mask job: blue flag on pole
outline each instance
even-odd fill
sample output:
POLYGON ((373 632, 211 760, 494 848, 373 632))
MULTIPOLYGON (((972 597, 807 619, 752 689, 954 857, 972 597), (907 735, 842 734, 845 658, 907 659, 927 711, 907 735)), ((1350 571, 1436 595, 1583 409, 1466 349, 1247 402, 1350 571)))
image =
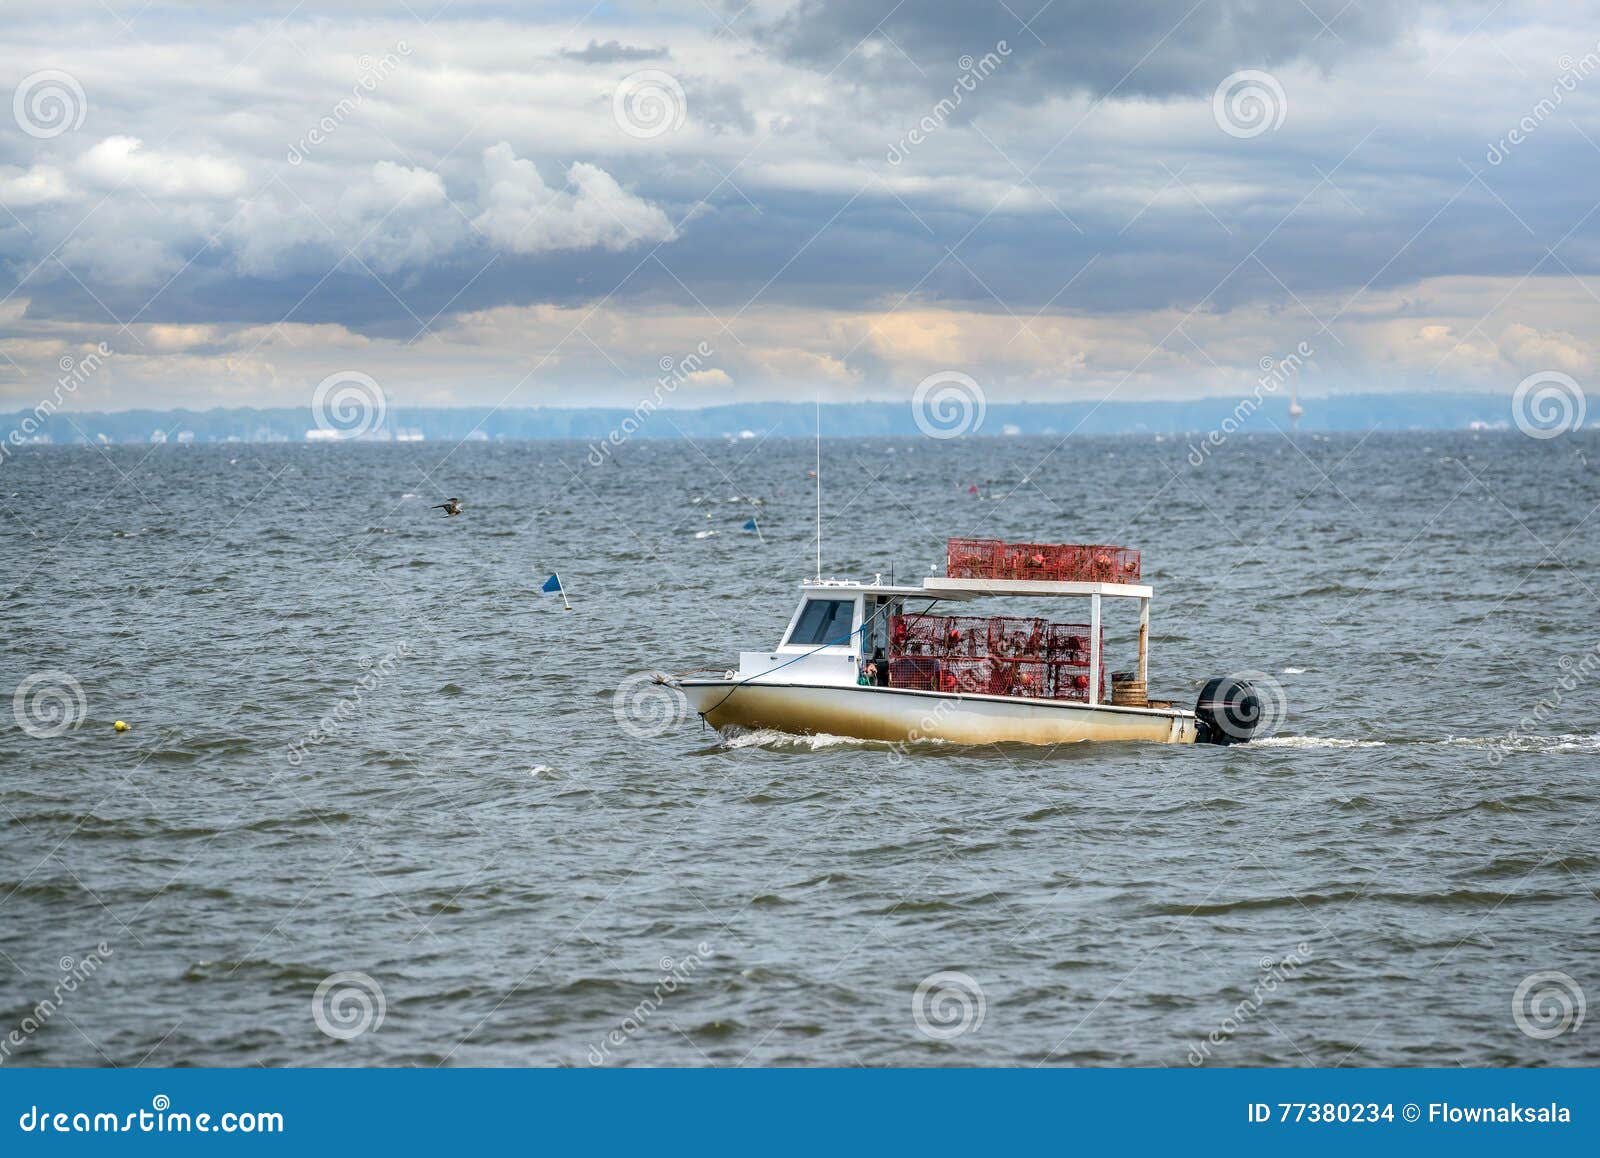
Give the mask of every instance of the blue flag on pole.
POLYGON ((751 518, 743 525, 742 529, 746 531, 753 531, 758 530, 757 524, 755 519, 751 518))
POLYGON ((543 585, 541 589, 544 592, 562 592, 562 587, 559 578, 556 574, 552 574, 543 585))

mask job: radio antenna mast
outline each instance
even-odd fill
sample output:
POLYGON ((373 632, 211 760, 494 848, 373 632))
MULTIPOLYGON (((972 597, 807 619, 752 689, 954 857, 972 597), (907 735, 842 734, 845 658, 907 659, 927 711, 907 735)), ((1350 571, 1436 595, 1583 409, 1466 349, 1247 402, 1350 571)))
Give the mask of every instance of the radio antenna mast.
POLYGON ((820 417, 820 391, 816 397, 816 466, 815 470, 816 484, 816 579, 820 584, 821 578, 822 533, 821 500, 820 417))

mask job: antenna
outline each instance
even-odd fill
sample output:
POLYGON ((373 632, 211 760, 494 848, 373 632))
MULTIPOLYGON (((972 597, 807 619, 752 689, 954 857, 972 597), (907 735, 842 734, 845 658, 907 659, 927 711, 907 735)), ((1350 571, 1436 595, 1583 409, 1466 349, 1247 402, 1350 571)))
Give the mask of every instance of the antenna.
POLYGON ((822 529, 821 508, 821 497, 820 422, 820 391, 816 397, 816 467, 815 471, 816 481, 816 579, 820 584, 821 578, 822 529))

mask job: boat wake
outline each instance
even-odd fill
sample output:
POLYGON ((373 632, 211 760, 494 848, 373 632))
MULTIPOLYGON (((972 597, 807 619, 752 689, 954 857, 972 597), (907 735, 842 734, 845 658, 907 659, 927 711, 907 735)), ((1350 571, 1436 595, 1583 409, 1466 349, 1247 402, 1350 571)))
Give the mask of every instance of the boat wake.
MULTIPOLYGON (((843 746, 871 750, 889 750, 898 746, 885 741, 835 735, 824 733, 803 735, 786 733, 770 729, 730 729, 722 734, 718 748, 725 750, 735 750, 749 748, 820 750, 843 746)), ((937 739, 916 740, 915 747, 939 745, 945 742, 937 739)))
POLYGON ((1600 734, 1576 734, 1564 733, 1555 735, 1501 734, 1484 737, 1447 737, 1443 739, 1429 739, 1361 740, 1306 736, 1276 736, 1255 738, 1247 747, 1254 748, 1321 749, 1371 748, 1388 746, 1449 747, 1522 753, 1600 752, 1600 734))
POLYGON ((1324 737, 1300 736, 1272 736, 1254 739, 1246 746, 1251 747, 1267 747, 1297 749, 1333 749, 1388 747, 1388 741, 1378 740, 1355 740, 1324 737))
POLYGON ((1488 737, 1450 737, 1445 740, 1426 742, 1444 746, 1499 750, 1506 753, 1517 752, 1546 753, 1579 751, 1584 752, 1600 751, 1600 734, 1578 734, 1564 733, 1549 736, 1519 733, 1504 733, 1488 737))

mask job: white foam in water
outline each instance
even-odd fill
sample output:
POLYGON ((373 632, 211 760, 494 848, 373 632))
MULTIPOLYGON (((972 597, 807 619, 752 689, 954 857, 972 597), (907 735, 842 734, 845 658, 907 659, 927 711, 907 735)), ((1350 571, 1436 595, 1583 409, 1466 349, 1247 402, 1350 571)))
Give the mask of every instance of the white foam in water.
MULTIPOLYGON (((785 747, 818 750, 839 746, 876 747, 888 747, 884 742, 827 734, 799 735, 767 729, 733 731, 722 736, 722 746, 729 749, 738 749, 754 747, 785 747)), ((917 743, 939 743, 934 740, 924 740, 917 743)))
POLYGON ((1250 747, 1260 746, 1303 749, 1367 748, 1388 746, 1386 741, 1370 740, 1352 740, 1322 737, 1298 736, 1273 736, 1250 740, 1250 747))
POLYGON ((1306 674, 1306 669, 1303 669, 1291 667, 1287 667, 1281 670, 1281 674, 1289 675, 1302 674, 1306 674))
POLYGON ((1450 737, 1440 741, 1423 741, 1424 744, 1491 749, 1519 752, 1547 752, 1592 751, 1600 750, 1600 734, 1575 734, 1565 733, 1552 736, 1525 734, 1503 734, 1486 737, 1450 737))
MULTIPOLYGON (((1600 751, 1600 734, 1562 734, 1554 736, 1520 735, 1509 737, 1503 734, 1489 737, 1451 737, 1441 740, 1414 740, 1397 742, 1422 746, 1446 746, 1537 753, 1580 751, 1600 751)), ((1251 747, 1261 746, 1295 749, 1370 748, 1389 746, 1390 741, 1374 740, 1358 740, 1305 736, 1272 736, 1250 740, 1251 747)))

